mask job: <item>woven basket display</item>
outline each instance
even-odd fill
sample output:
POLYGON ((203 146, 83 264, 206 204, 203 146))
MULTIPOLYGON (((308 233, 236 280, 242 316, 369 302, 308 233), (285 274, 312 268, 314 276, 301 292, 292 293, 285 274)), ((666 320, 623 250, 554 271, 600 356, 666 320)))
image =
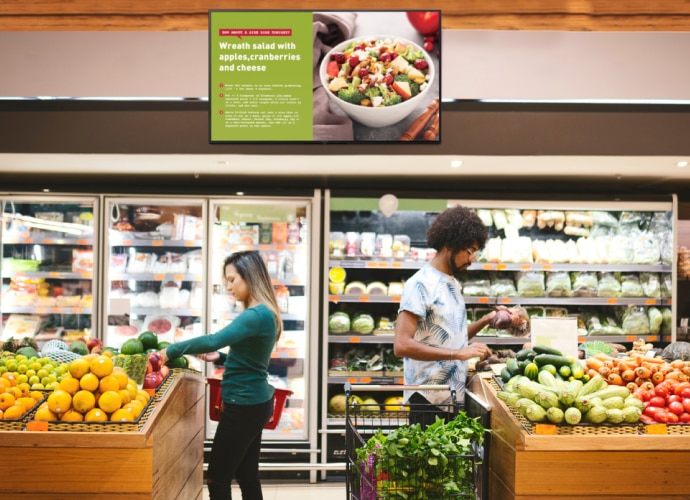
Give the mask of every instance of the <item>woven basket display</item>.
POLYGON ((42 403, 46 400, 48 393, 46 393, 42 399, 36 402, 36 404, 27 412, 21 417, 17 419, 8 420, 4 419, 0 419, 0 431, 23 431, 25 428, 27 422, 32 419, 37 410, 41 403, 42 403))
POLYGON ((54 422, 48 422, 48 431, 86 432, 137 432, 142 429, 155 407, 153 398, 150 398, 139 417, 135 421, 129 422, 54 422))

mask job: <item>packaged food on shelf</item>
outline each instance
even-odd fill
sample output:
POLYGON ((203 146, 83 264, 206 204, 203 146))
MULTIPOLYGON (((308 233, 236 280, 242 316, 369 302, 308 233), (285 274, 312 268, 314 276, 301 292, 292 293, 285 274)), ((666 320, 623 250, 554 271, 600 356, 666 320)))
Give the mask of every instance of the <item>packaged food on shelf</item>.
POLYGON ((376 257, 376 234, 373 232, 361 232, 359 239, 359 254, 361 259, 366 260, 370 260, 376 257))
POLYGON ((359 233, 355 232, 347 232, 345 235, 345 259, 358 259, 360 252, 360 237, 359 233))
POLYGON ((345 258, 346 242, 346 238, 344 233, 340 232, 331 232, 329 235, 329 255, 331 259, 336 260, 340 260, 345 258))
POLYGON ((393 258, 396 260, 404 260, 408 258, 410 250, 411 241, 408 235, 399 234, 393 236, 393 242, 392 246, 393 258))
POLYGON ((376 234, 376 253, 377 257, 384 260, 389 259, 393 257, 393 235, 389 234, 376 234))

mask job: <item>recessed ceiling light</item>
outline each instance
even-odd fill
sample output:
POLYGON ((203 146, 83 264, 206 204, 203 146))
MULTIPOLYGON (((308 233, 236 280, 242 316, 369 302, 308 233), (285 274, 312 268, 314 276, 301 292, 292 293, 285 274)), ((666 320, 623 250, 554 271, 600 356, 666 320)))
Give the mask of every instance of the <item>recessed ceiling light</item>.
POLYGON ((678 163, 677 161, 677 166, 681 168, 684 167, 686 167, 688 165, 688 161, 679 161, 678 163))
POLYGON ((235 195, 239 196, 243 196, 245 193, 241 191, 239 191, 235 193, 237 194, 235 195))
POLYGON ((45 188, 44 187, 43 192, 47 193, 51 191, 50 190, 49 188, 45 188))
POLYGON ((460 160, 454 160, 449 164, 454 168, 458 168, 462 166, 463 162, 460 160))

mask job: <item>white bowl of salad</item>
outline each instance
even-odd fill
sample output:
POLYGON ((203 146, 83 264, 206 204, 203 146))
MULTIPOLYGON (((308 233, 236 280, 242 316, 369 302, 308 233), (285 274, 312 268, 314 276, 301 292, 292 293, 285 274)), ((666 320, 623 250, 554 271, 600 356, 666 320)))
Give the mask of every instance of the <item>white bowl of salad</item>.
POLYGON ((418 109, 423 110, 427 101, 425 97, 434 83, 435 69, 433 62, 426 51, 414 42, 394 36, 373 35, 351 39, 338 44, 324 56, 319 68, 320 80, 330 99, 352 119, 369 127, 386 127, 401 121, 418 109))

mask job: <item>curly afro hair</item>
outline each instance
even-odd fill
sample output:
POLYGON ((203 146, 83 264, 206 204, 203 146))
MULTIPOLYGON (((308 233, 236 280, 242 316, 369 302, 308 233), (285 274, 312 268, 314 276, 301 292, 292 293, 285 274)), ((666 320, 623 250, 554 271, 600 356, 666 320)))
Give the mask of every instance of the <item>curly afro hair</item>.
POLYGON ((475 212, 466 207, 458 205, 447 209, 438 215, 427 231, 427 244, 432 248, 438 251, 447 246, 450 250, 455 251, 471 247, 475 244, 479 244, 479 249, 484 249, 488 236, 488 231, 479 217, 475 212))

